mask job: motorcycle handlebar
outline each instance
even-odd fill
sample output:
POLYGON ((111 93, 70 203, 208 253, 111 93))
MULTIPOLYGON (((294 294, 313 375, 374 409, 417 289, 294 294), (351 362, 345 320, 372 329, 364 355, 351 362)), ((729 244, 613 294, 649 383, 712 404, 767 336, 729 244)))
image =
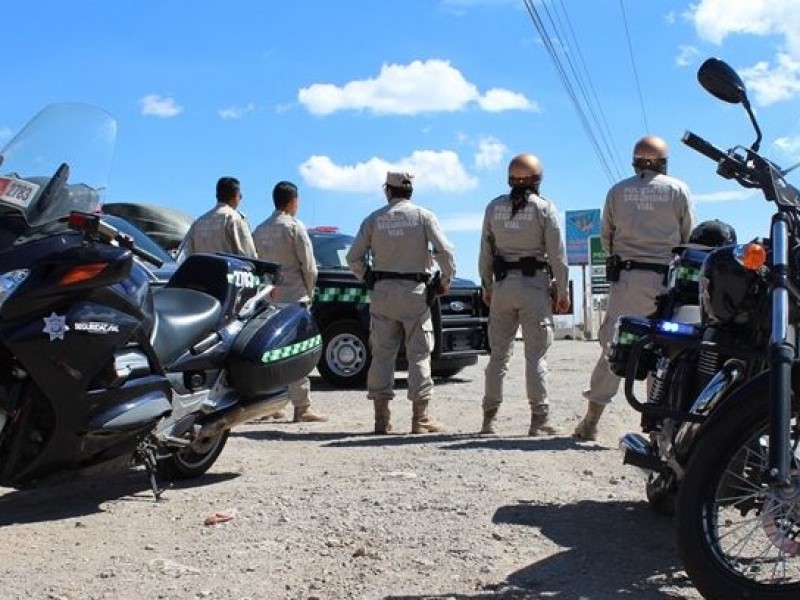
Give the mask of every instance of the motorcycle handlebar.
POLYGON ((139 248, 132 245, 127 248, 130 249, 133 254, 154 265, 157 267, 163 266, 163 261, 158 257, 145 250, 139 248))
POLYGON ((706 156, 715 162, 719 163, 730 158, 727 154, 699 136, 687 130, 681 138, 682 142, 693 149, 706 156))

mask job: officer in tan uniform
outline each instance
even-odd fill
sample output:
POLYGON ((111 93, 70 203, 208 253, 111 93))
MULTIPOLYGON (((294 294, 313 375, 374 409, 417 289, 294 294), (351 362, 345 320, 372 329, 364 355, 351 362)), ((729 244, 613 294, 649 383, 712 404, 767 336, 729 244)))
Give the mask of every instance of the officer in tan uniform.
POLYGON ((483 422, 481 433, 494 434, 494 422, 503 399, 503 384, 517 331, 521 326, 525 351, 526 392, 531 409, 530 435, 555 432, 548 422, 545 355, 553 339, 553 325, 551 304, 551 272, 558 311, 569 310, 568 271, 564 242, 554 205, 538 194, 543 171, 539 160, 535 155, 521 154, 512 159, 508 168, 508 181, 511 191, 492 200, 487 206, 482 228, 479 265, 484 301, 490 307, 489 326, 490 359, 485 371, 485 391, 483 399, 483 422))
POLYGON ((587 413, 573 432, 577 439, 596 440, 598 422, 604 410, 617 392, 621 379, 609 370, 606 354, 618 317, 624 315, 649 315, 656 309, 656 297, 664 292, 664 278, 675 247, 688 241, 694 224, 694 215, 688 187, 681 181, 667 175, 668 146, 664 140, 655 136, 646 136, 635 144, 633 152, 633 165, 636 175, 614 185, 607 194, 602 219, 602 243, 609 258, 606 268, 607 280, 611 282, 607 311, 598 335, 602 352, 591 376, 589 388, 582 393, 588 401, 587 413))
POLYGON ((216 187, 217 204, 214 208, 197 219, 190 228, 181 252, 183 256, 199 253, 228 253, 241 255, 255 259, 256 253, 250 229, 245 218, 237 209, 242 199, 239 180, 232 177, 223 177, 218 180, 216 187))
MULTIPOLYGON (((296 185, 287 181, 282 181, 275 185, 272 194, 275 211, 254 230, 253 236, 258 258, 280 264, 282 280, 275 290, 274 300, 279 303, 299 303, 310 306, 318 273, 312 245, 304 224, 295 217, 299 208, 300 197, 296 185)), ((310 381, 307 376, 289 386, 289 396, 294 408, 293 422, 327 421, 326 416, 311 411, 310 381)))
POLYGON ((428 405, 434 391, 430 368, 430 354, 434 345, 432 320, 427 295, 430 277, 431 251, 435 253, 441 272, 441 281, 435 292, 439 295, 446 293, 455 271, 453 252, 433 212, 411 203, 413 175, 401 172, 388 172, 384 188, 388 204, 370 215, 364 220, 347 256, 347 261, 353 273, 370 287, 374 283, 370 307, 371 320, 370 341, 372 359, 367 378, 368 397, 374 401, 375 433, 385 434, 391 431, 389 402, 394 398, 394 372, 397 353, 403 341, 408 362, 408 397, 412 403, 412 433, 437 432, 443 429, 428 416, 428 405))

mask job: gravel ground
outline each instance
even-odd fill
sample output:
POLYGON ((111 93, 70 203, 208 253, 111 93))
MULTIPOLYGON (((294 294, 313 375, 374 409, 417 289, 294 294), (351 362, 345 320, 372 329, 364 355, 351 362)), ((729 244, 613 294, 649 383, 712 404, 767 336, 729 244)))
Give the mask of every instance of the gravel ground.
MULTIPOLYGON (((584 408, 580 394, 599 351, 596 342, 556 341, 549 354, 551 411, 562 434, 538 439, 526 437, 529 413, 525 402, 521 347, 513 359, 496 436, 477 436, 485 358, 453 380, 437 383, 432 415, 449 427, 446 434, 409 435, 410 405, 403 397, 395 402, 393 422, 398 435, 372 436, 372 410, 362 391, 344 392, 327 388, 319 378, 313 379, 315 407, 331 416, 329 423, 299 424, 276 422, 247 424, 235 430, 215 467, 204 478, 172 487, 155 503, 142 470, 134 470, 116 477, 21 492, 0 488, 0 597, 47 599, 209 598, 514 600, 526 598, 589 599, 699 599, 677 560, 671 522, 651 512, 644 498, 644 480, 637 470, 622 465, 616 441, 622 432, 635 431, 639 416, 620 400, 605 415, 597 443, 577 443, 568 436, 584 408), (203 520, 217 511, 231 511, 234 519, 207 527, 203 520)), ((401 372, 397 388, 406 386, 401 372)))

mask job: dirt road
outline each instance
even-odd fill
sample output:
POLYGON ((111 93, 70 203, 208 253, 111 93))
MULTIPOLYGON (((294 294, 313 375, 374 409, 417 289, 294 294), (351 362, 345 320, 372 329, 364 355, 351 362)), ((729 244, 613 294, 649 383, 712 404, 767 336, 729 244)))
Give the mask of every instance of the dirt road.
POLYGON ((636 470, 622 466, 616 440, 622 432, 636 430, 638 416, 620 400, 607 411, 598 443, 577 444, 569 435, 584 406, 580 394, 599 350, 596 342, 557 341, 549 354, 552 415, 563 434, 544 438, 526 437, 529 414, 523 396, 521 347, 514 356, 496 436, 477 436, 485 359, 453 381, 437 383, 433 415, 448 426, 448 433, 409 436, 410 404, 402 397, 395 402, 393 422, 400 435, 382 437, 371 435, 372 413, 363 391, 341 392, 313 379, 315 407, 331 416, 327 423, 297 425, 288 423, 249 424, 237 430, 212 471, 202 479, 176 486, 154 503, 144 473, 136 470, 114 478, 21 492, 0 488, 0 569, 2 598, 69 599, 406 599, 513 600, 525 598, 622 599, 700 598, 686 578, 676 557, 671 522, 651 512, 644 498, 644 481, 636 470), (217 511, 230 511, 235 517, 226 523, 205 527, 204 518, 217 511))

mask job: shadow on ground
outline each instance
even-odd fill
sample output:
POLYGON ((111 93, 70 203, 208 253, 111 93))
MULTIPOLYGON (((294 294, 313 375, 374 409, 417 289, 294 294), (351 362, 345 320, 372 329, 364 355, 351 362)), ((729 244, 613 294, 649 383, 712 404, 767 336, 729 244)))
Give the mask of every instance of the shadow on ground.
POLYGON ((386 596, 384 600, 517 600, 540 598, 595 600, 615 599, 658 600, 699 597, 683 571, 675 550, 672 522, 653 513, 645 503, 584 501, 569 505, 523 503, 500 507, 493 516, 493 522, 527 526, 538 530, 542 536, 563 547, 563 551, 511 573, 499 584, 487 585, 471 594, 405 595, 386 596))
MULTIPOLYGON (((36 488, 10 491, 0 497, 0 527, 17 524, 55 521, 104 512, 102 504, 111 500, 129 502, 156 502, 146 473, 139 468, 116 475, 69 482, 36 488)), ((159 502, 168 502, 171 490, 209 486, 238 477, 238 473, 208 473, 198 478, 178 481, 171 483, 159 482, 166 487, 159 502)))

